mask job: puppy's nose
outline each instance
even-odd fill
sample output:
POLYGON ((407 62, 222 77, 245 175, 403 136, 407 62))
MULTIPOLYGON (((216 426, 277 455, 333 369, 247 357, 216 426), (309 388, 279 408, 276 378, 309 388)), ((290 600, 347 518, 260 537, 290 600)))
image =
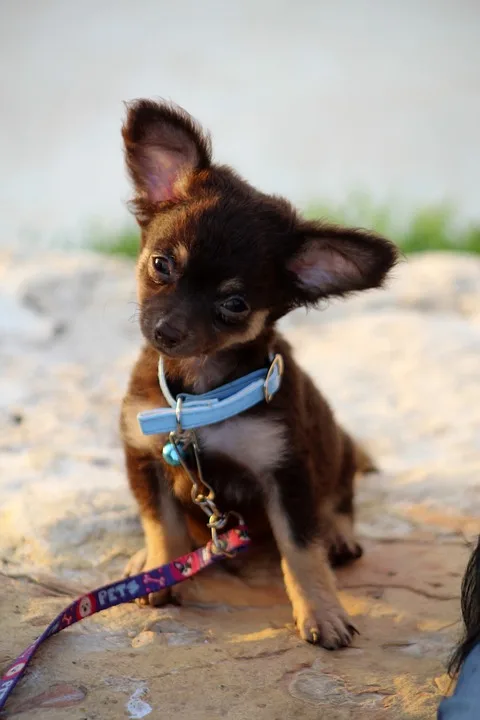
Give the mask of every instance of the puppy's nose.
POLYGON ((154 333, 156 341, 161 345, 168 348, 171 348, 178 344, 183 340, 184 340, 187 334, 186 329, 176 324, 172 324, 167 320, 157 322, 154 333))

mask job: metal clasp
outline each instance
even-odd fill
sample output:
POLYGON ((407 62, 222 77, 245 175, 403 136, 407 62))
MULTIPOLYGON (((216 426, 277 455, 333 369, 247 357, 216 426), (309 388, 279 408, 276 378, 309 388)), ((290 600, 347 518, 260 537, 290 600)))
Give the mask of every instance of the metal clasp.
MULTIPOLYGON (((170 441, 177 451, 181 465, 192 483, 191 496, 192 501, 201 508, 204 513, 209 517, 207 526, 210 530, 212 539, 211 550, 216 555, 223 555, 227 557, 232 557, 226 551, 221 541, 218 536, 218 530, 223 529, 226 525, 231 512, 223 513, 218 509, 215 503, 215 494, 213 489, 205 480, 203 476, 200 460, 200 451, 196 435, 192 430, 183 434, 189 439, 186 441, 192 444, 197 470, 201 488, 194 475, 188 467, 181 453, 177 443, 180 438, 175 432, 170 433, 170 441), (205 489, 209 491, 205 495, 205 489)), ((241 524, 243 524, 243 520, 238 516, 241 524)), ((177 426, 180 420, 177 416, 177 426)))
POLYGON ((278 370, 279 378, 281 379, 283 375, 284 371, 284 362, 283 358, 281 354, 277 353, 274 357, 269 368, 266 378, 264 382, 264 394, 265 400, 268 404, 270 402, 274 394, 269 392, 268 384, 276 367, 278 370))

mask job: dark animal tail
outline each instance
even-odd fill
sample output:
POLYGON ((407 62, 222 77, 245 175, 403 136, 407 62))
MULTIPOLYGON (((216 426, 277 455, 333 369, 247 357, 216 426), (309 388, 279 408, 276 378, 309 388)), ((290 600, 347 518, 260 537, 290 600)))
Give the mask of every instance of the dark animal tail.
POLYGON ((464 625, 464 636, 452 656, 449 663, 449 673, 454 676, 460 669, 467 656, 470 652, 480 641, 480 536, 479 536, 476 547, 469 560, 462 583, 461 598, 461 606, 464 625))

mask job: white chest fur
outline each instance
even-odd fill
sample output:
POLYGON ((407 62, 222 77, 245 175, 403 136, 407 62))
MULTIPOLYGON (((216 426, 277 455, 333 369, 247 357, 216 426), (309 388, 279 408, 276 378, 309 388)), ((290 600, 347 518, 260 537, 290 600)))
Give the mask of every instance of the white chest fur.
POLYGON ((271 472, 280 465, 287 452, 288 446, 285 426, 275 419, 239 416, 215 425, 205 427, 197 431, 202 450, 221 453, 237 463, 245 467, 257 476, 271 472))

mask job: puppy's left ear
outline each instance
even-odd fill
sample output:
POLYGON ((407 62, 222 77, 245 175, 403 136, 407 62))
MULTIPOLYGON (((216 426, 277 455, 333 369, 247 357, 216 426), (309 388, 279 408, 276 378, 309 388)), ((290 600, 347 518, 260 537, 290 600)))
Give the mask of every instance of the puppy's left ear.
POLYGON ((287 262, 287 270, 293 283, 294 305, 307 305, 329 296, 341 296, 353 292, 381 286, 389 271, 397 262, 399 255, 395 245, 382 237, 364 230, 345 228, 329 224, 302 222, 297 228, 296 249, 287 262))

